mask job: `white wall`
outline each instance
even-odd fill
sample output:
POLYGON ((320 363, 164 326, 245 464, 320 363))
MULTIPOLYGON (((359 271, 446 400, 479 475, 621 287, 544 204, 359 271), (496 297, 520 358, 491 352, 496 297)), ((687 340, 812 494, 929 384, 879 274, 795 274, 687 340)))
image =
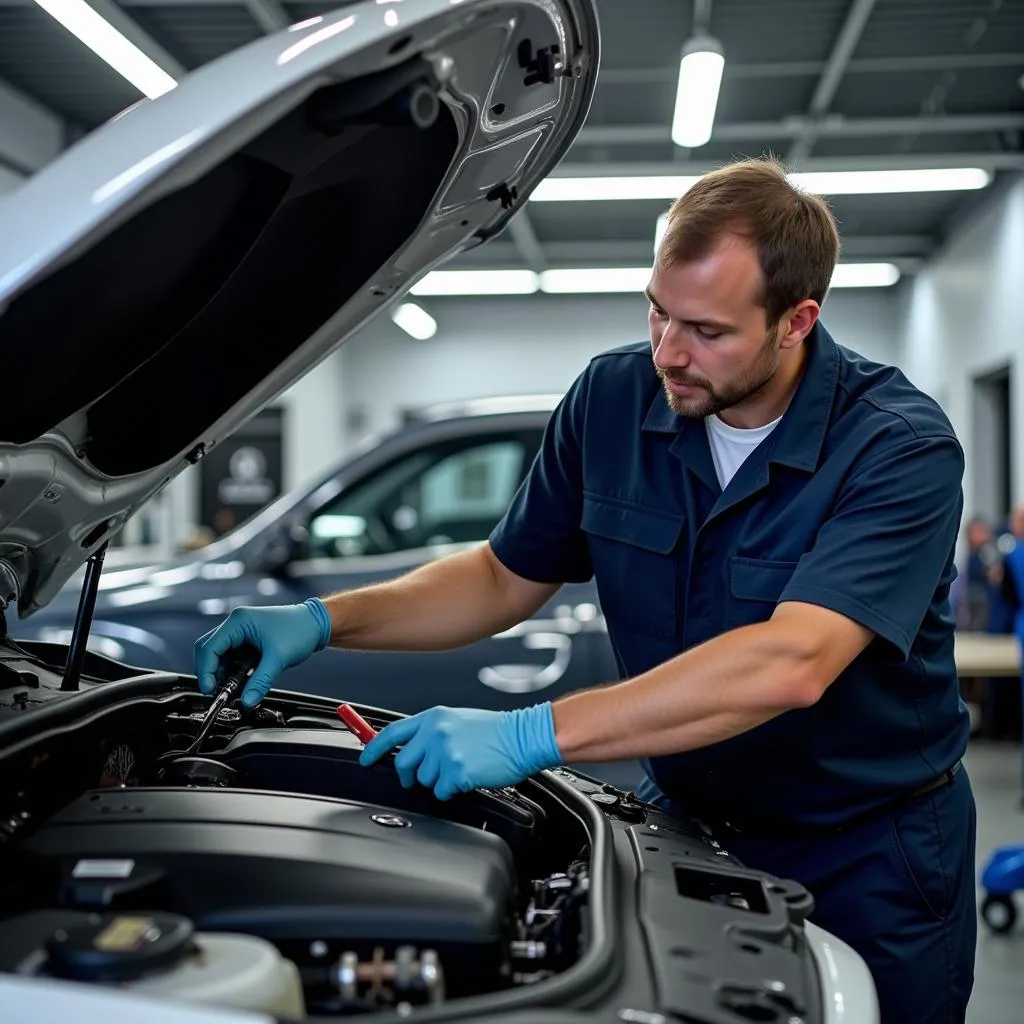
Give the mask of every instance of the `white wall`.
POLYGON ((972 465, 973 443, 972 378, 1011 364, 1011 444, 1013 500, 1024 500, 1024 419, 1019 410, 1024 391, 1024 321, 1021 314, 1021 299, 1024 294, 1024 177, 1020 177, 1005 190, 995 194, 992 201, 896 296, 899 309, 899 361, 911 379, 941 402, 950 417, 967 454, 965 481, 966 514, 971 515, 977 472, 972 465))
POLYGON ((344 381, 343 371, 346 353, 344 347, 331 355, 285 392, 275 404, 283 407, 284 465, 283 489, 288 490, 314 479, 339 458, 345 447, 345 412, 343 395, 344 381))
MULTIPOLYGON (((348 413, 364 421, 345 436, 350 444, 366 432, 387 429, 399 423, 402 409, 446 401, 511 394, 563 393, 595 353, 647 337, 646 301, 633 297, 544 297, 420 299, 439 323, 438 333, 428 341, 413 340, 383 316, 344 345, 343 401, 348 413)), ((874 359, 892 360, 897 347, 894 329, 895 298, 889 290, 838 290, 825 301, 822 320, 837 341, 874 359)))

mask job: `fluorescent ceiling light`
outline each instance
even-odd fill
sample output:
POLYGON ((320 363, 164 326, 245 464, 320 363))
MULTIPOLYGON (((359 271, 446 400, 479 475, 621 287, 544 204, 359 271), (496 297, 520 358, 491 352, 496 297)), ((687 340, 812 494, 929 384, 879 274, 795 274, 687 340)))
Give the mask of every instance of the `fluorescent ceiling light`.
POLYGON ((991 174, 984 169, 967 167, 878 171, 812 172, 795 173, 789 176, 792 182, 807 191, 824 195, 902 193, 976 190, 986 187, 991 182, 991 174))
POLYGON ((886 287, 894 285, 900 278, 900 270, 893 263, 840 263, 835 268, 829 288, 886 287))
MULTIPOLYGON (((650 267, 635 267, 603 268, 553 269, 540 273, 540 286, 542 291, 549 294, 626 293, 641 294, 648 285, 652 271, 650 267)), ((900 278, 900 270, 893 263, 838 263, 831 280, 831 288, 887 287, 895 284, 900 278)))
POLYGON ((626 200, 672 200, 683 194, 698 180, 698 176, 643 176, 627 177, 593 176, 589 177, 550 177, 540 182, 530 197, 531 201, 603 201, 626 200))
POLYGON ((83 0, 36 0, 37 4, 147 97, 153 99, 173 89, 177 81, 124 36, 83 0))
MULTIPOLYGON (((465 271, 435 271, 423 280, 431 290, 418 293, 439 296, 500 296, 533 294, 539 290, 548 294, 605 294, 628 293, 641 295, 648 284, 652 271, 651 266, 560 268, 543 271, 538 275, 530 271, 510 270, 465 271), (508 287, 518 282, 524 286, 528 278, 530 287, 508 287)), ((850 263, 837 265, 831 281, 831 288, 872 287, 886 287, 894 284, 901 278, 898 268, 892 263, 850 263)))
MULTIPOLYGON (((791 174, 789 178, 794 184, 810 192, 823 195, 897 193, 974 190, 986 187, 991 182, 991 174, 984 169, 975 167, 879 171, 804 172, 791 174)), ((530 198, 535 202, 574 201, 673 200, 682 195, 698 180, 698 176, 666 175, 662 176, 608 177, 548 177, 537 186, 530 198)))
POLYGON ((649 283, 651 272, 651 267, 630 267, 628 268, 603 268, 557 269, 545 271, 540 274, 540 286, 542 291, 551 294, 614 293, 642 293, 649 283))
POLYGON ((537 292, 538 278, 534 271, 509 269, 505 270, 486 270, 436 271, 429 273, 410 289, 411 294, 420 296, 485 295, 522 295, 537 292))
POLYGON ((437 322, 421 307, 414 303, 403 303, 392 310, 391 317, 394 323, 412 337, 418 340, 427 340, 433 337, 437 331, 437 322))
POLYGON ((711 137, 724 65, 724 57, 717 41, 708 37, 690 39, 686 46, 680 64, 671 134, 672 140, 677 146, 691 148, 703 146, 711 137))

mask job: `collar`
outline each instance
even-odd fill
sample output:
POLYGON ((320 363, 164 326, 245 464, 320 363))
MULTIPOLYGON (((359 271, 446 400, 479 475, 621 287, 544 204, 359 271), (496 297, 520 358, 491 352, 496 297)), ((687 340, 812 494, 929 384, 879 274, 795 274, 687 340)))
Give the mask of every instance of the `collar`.
MULTIPOLYGON (((840 356, 838 346, 819 320, 805 340, 808 356, 801 381, 781 421, 771 435, 770 461, 810 473, 816 470, 829 424, 839 377, 840 356)), ((684 418, 672 412, 660 387, 653 398, 642 426, 644 432, 677 434, 671 448, 703 478, 717 488, 717 482, 707 443, 703 421, 684 418)))

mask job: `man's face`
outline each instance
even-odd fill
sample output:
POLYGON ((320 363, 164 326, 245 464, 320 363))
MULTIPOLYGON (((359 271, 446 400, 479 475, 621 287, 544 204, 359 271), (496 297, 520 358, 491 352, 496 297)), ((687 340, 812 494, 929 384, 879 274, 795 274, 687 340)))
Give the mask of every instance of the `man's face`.
POLYGON ((702 260, 665 267, 656 266, 647 293, 651 302, 649 321, 654 365, 664 384, 667 401, 674 412, 688 418, 700 418, 751 403, 764 394, 779 370, 781 344, 779 326, 769 330, 764 307, 757 303, 763 281, 755 249, 749 242, 736 236, 727 236, 702 260))

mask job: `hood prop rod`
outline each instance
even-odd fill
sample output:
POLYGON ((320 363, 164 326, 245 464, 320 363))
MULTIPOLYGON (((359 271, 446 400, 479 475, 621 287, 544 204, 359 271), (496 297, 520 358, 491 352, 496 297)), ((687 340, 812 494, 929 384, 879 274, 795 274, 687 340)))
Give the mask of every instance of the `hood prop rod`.
POLYGON ((63 679, 60 687, 61 691, 77 691, 86 652, 97 596, 100 577, 107 547, 106 541, 87 559, 84 579, 79 601, 63 679))

